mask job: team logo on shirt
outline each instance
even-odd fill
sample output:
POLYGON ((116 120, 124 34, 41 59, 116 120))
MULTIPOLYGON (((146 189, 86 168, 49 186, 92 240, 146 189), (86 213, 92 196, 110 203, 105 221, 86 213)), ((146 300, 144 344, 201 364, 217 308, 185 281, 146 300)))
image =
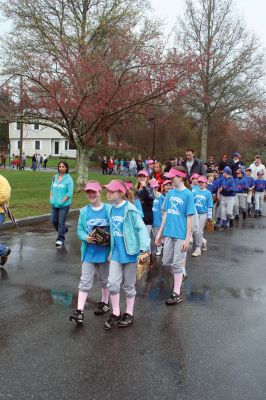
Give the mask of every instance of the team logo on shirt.
POLYGON ((96 226, 102 227, 106 227, 109 226, 107 219, 101 218, 93 218, 87 221, 87 230, 89 235, 96 226))
POLYGON ((123 225, 124 217, 120 216, 113 216, 112 219, 112 225, 113 235, 118 237, 122 237, 123 235, 122 227, 123 225))
POLYGON ((184 203, 184 201, 178 197, 171 197, 169 201, 170 204, 169 205, 168 214, 180 215, 180 213, 179 209, 184 203))
POLYGON ((204 203, 206 199, 205 200, 205 196, 201 195, 196 195, 195 198, 196 201, 195 206, 198 207, 202 208, 204 207, 204 203))
POLYGON ((159 204, 159 200, 158 199, 154 199, 153 204, 152 211, 156 211, 155 212, 159 210, 158 206, 159 204))

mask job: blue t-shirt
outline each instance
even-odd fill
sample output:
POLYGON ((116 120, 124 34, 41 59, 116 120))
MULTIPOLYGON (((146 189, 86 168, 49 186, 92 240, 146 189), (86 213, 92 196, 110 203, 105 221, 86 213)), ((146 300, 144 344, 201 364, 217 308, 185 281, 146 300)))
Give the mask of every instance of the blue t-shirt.
POLYGON ((255 192, 263 192, 266 188, 266 180, 261 179, 257 179, 256 181, 255 179, 255 192))
POLYGON ((111 260, 121 263, 121 264, 136 263, 138 254, 134 255, 127 255, 123 234, 123 230, 125 210, 126 202, 123 202, 119 207, 113 206, 111 211, 110 222, 111 233, 114 237, 114 245, 113 252, 111 256, 111 260))
POLYGON ((246 176, 248 183, 249 188, 253 187, 254 185, 255 187, 255 181, 253 177, 251 176, 246 176))
POLYGON ((163 236, 184 240, 185 240, 186 236, 187 226, 187 216, 196 214, 196 210, 194 204, 194 200, 192 192, 187 188, 180 190, 174 188, 169 191, 166 197, 165 201, 163 205, 163 209, 167 214, 165 226, 163 232, 163 236))
MULTIPOLYGON (((87 223, 87 233, 89 237, 94 228, 98 226, 103 228, 109 231, 108 211, 105 203, 100 209, 94 208, 90 205, 87 208, 87 213, 86 217, 87 223)), ((88 243, 85 255, 83 260, 84 262, 99 263, 103 263, 107 262, 108 254, 108 250, 106 246, 100 246, 92 243, 88 243)))
POLYGON ((191 185, 191 187, 192 193, 193 193, 199 190, 199 186, 197 185, 191 185))
POLYGON ((154 198, 153 205, 152 209, 153 213, 153 222, 152 226, 155 227, 159 227, 161 226, 162 218, 162 206, 165 199, 165 197, 161 195, 154 198))
POLYGON ((196 192, 193 193, 195 205, 196 209, 199 215, 200 214, 206 213, 208 212, 208 208, 213 208, 213 199, 212 194, 209 190, 205 189, 206 190, 200 190, 196 192))

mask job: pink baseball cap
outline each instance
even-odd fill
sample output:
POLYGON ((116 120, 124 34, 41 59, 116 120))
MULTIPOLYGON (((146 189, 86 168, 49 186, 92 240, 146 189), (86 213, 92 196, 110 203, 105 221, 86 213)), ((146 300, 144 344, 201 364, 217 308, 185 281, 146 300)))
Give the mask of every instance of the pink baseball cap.
POLYGON ((185 173, 181 171, 176 170, 175 168, 171 168, 169 172, 164 175, 167 178, 171 179, 177 176, 184 178, 187 176, 186 173, 185 173))
POLYGON ((102 188, 102 187, 99 183, 95 182, 88 182, 85 187, 85 190, 86 192, 90 190, 96 192, 101 192, 102 188))
POLYGON ((147 165, 154 164, 154 161, 152 160, 148 160, 147 163, 147 165))
POLYGON ((196 174, 194 174, 190 177, 190 181, 191 183, 192 179, 197 179, 201 176, 200 175, 195 173, 196 174))
POLYGON ((138 176, 142 175, 146 177, 149 177, 149 175, 147 171, 145 170, 141 170, 140 172, 139 170, 138 176))
POLYGON ((133 185, 132 182, 125 182, 125 185, 127 189, 131 189, 133 185))
POLYGON ((153 179, 149 181, 149 184, 151 188, 154 188, 159 187, 159 184, 156 179, 153 179))
POLYGON ((173 183, 169 180, 165 180, 163 183, 163 187, 164 186, 168 184, 172 184, 173 183))
POLYGON ((125 194, 126 192, 126 187, 118 180, 112 180, 109 184, 102 186, 112 192, 120 191, 125 194))
POLYGON ((207 183, 207 178, 205 176, 201 176, 198 178, 198 182, 207 183))

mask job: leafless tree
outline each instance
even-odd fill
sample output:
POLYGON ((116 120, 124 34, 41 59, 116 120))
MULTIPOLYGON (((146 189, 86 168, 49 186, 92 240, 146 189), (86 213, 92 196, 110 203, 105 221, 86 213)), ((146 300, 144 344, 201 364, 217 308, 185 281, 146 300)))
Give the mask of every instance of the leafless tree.
POLYGON ((198 59, 198 70, 191 75, 189 80, 185 81, 185 87, 190 89, 184 99, 185 107, 199 123, 201 136, 201 158, 206 160, 209 130, 210 123, 213 115, 218 115, 232 118, 253 108, 262 97, 262 88, 261 79, 263 75, 263 58, 257 38, 247 30, 242 20, 236 16, 232 0, 186 0, 186 8, 184 17, 180 19, 177 27, 176 46, 187 55, 191 54, 198 59))

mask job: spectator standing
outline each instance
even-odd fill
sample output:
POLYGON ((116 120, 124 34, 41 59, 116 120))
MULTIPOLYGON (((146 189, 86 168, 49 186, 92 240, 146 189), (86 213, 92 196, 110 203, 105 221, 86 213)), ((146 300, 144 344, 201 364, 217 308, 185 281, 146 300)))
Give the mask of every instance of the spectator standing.
POLYGON ((185 169, 189 178, 194 174, 197 173, 197 174, 202 176, 206 175, 206 172, 202 161, 196 158, 195 158, 193 149, 187 149, 186 154, 186 158, 181 164, 185 169))
POLYGON ((23 151, 22 158, 22 169, 25 170, 26 162, 26 156, 24 152, 23 151))
POLYGON ((136 176, 137 172, 137 165, 135 159, 136 158, 132 158, 129 164, 130 175, 132 176, 136 176))
POLYGON ((263 179, 266 179, 266 171, 265 167, 262 163, 261 161, 261 157, 260 155, 256 155, 255 160, 250 166, 249 168, 251 169, 251 176, 252 176, 254 180, 258 179, 258 172, 261 173, 262 173, 263 179))
POLYGON ((237 171, 243 167, 244 167, 244 164, 242 160, 241 161, 241 157, 240 153, 236 152, 233 155, 233 159, 229 164, 230 167, 232 172, 233 178, 236 178, 237 176, 237 171))
POLYGON ((108 170, 107 171, 108 166, 107 158, 105 155, 102 159, 101 164, 102 172, 103 176, 105 173, 107 176, 108 170))
POLYGON ((219 164, 220 165, 218 165, 220 173, 222 171, 223 171, 226 166, 229 166, 229 162, 228 157, 227 155, 223 155, 222 159, 219 164))
POLYGON ((36 171, 37 167, 37 154, 34 154, 32 157, 32 164, 31 169, 34 171, 36 171))
POLYGON ((2 167, 6 168, 6 153, 3 151, 1 154, 1 165, 0 166, 4 166, 2 167))
POLYGON ((109 161, 108 159, 108 174, 111 175, 113 174, 114 170, 114 162, 113 157, 110 157, 109 161))
POLYGON ((46 171, 48 160, 48 156, 47 158, 46 153, 43 158, 43 169, 45 169, 46 171))

